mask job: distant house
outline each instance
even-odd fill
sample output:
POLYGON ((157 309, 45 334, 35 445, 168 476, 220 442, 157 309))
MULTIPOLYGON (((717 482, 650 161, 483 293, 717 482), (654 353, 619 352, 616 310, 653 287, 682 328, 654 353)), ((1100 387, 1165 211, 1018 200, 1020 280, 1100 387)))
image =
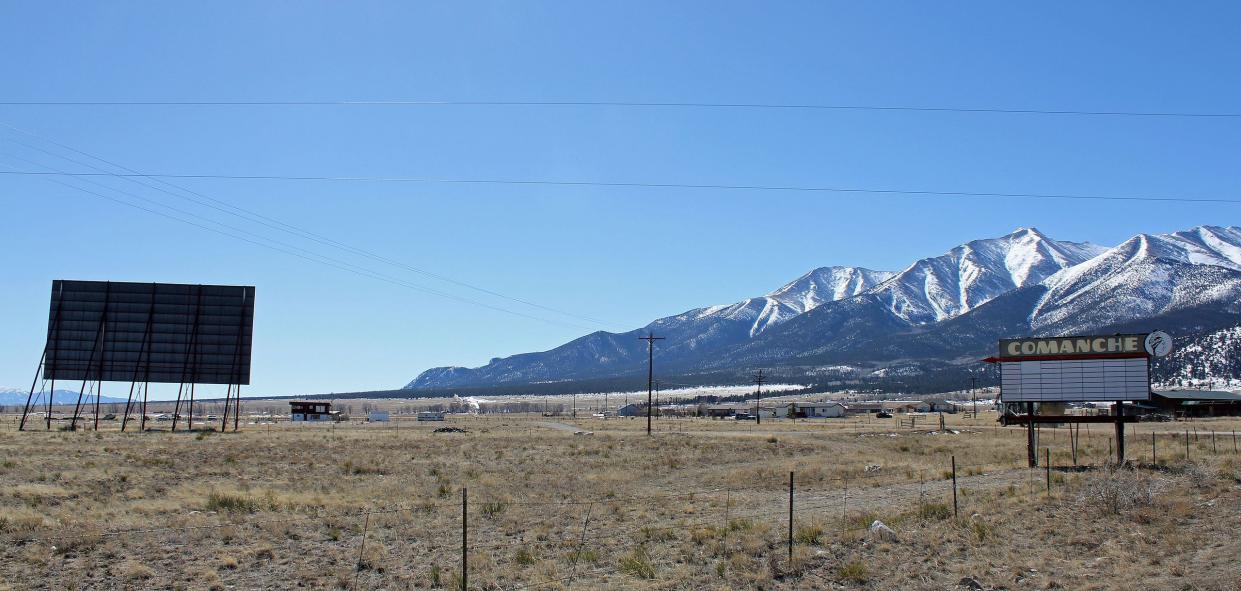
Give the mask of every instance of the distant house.
POLYGON ((856 402, 848 402, 845 406, 846 412, 852 414, 876 414, 884 410, 883 403, 878 401, 858 401, 856 402))
POLYGON ((788 405, 787 410, 791 412, 793 418, 834 418, 843 417, 846 411, 845 407, 840 402, 793 402, 788 405))
POLYGON ((622 406, 615 411, 617 416, 625 416, 629 417, 638 416, 645 416, 646 412, 646 406, 635 403, 631 403, 622 406))
POLYGON ((953 403, 945 399, 932 399, 925 402, 930 406, 929 411, 933 412, 956 413, 958 410, 957 406, 953 403))
POLYGON ((845 403, 846 411, 851 414, 874 414, 884 411, 892 413, 931 412, 932 405, 928 402, 917 400, 887 400, 885 401, 861 401, 845 403))
POLYGON ((927 402, 918 400, 898 400, 896 401, 884 401, 884 409, 890 412, 910 413, 921 412, 931 412, 931 404, 927 402))
POLYGON ((421 422, 424 421, 445 421, 445 413, 438 411, 422 411, 417 414, 417 420, 421 422))
POLYGON ((1153 391, 1149 405, 1174 416, 1191 417, 1226 416, 1241 416, 1241 395, 1225 391, 1195 390, 1169 390, 1165 391, 1153 391))
POLYGON ((733 405, 713 405, 706 408, 706 416, 713 418, 727 418, 735 416, 739 412, 746 412, 746 409, 733 405))
POLYGON ((331 411, 332 405, 330 402, 317 401, 290 401, 291 412, 291 420, 295 422, 320 422, 333 421, 339 413, 331 411))
POLYGON ((390 422, 390 413, 387 411, 379 411, 373 410, 368 413, 368 422, 390 422))

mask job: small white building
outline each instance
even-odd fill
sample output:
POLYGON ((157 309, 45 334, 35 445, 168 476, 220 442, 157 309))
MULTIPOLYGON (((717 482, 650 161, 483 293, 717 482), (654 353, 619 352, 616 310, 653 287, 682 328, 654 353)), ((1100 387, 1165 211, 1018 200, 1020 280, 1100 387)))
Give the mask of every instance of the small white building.
POLYGON ((381 411, 373 410, 368 413, 368 422, 390 422, 390 413, 387 411, 381 411))
POLYGON ((794 418, 836 418, 843 417, 846 411, 845 406, 838 402, 794 402, 791 405, 794 418))
POLYGON ((417 418, 418 421, 445 421, 445 413, 440 411, 423 411, 418 413, 417 418))
POLYGON ((777 418, 833 418, 844 417, 847 408, 841 403, 832 401, 818 402, 806 402, 798 401, 778 406, 773 409, 777 418))

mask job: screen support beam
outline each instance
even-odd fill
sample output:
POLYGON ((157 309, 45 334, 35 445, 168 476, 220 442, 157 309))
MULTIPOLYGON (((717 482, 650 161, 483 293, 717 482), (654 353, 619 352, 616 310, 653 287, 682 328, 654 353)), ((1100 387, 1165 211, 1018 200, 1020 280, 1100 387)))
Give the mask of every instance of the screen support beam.
MULTIPOLYGON (((152 283, 152 295, 146 324, 143 339, 139 353, 139 357, 140 363, 145 355, 148 362, 146 372, 149 372, 149 354, 148 345, 151 340, 155 308, 155 298, 156 284, 152 283)), ((130 415, 135 387, 138 383, 137 366, 135 370, 127 399, 124 418, 122 420, 121 432, 124 432, 130 415)), ((145 406, 144 404, 143 413, 145 419, 145 406)), ((140 429, 144 431, 144 423, 140 429)))
POLYGON ((1038 462, 1036 450, 1037 446, 1035 433, 1034 406, 1034 402, 1026 402, 1026 413, 1030 420, 1027 422, 1027 442, 1028 468, 1037 468, 1038 462))
MULTIPOLYGON (((182 370, 182 379, 178 391, 178 395, 175 407, 171 430, 175 432, 180 415, 183 388, 187 382, 187 378, 193 377, 188 372, 196 348, 199 325, 201 316, 202 292, 202 286, 198 285, 197 300, 195 308, 195 314, 190 334, 190 344, 186 352, 186 356, 183 361, 182 370)), ((192 430, 192 389, 191 392, 191 424, 189 428, 192 430)))
POLYGON ((106 286, 103 312, 100 317, 99 325, 96 331, 96 338, 92 346, 91 354, 78 396, 70 426, 70 431, 76 431, 80 413, 82 398, 90 377, 90 369, 95 362, 97 352, 100 358, 99 371, 102 375, 102 358, 104 353, 99 350, 106 347, 105 335, 108 309, 108 305, 111 283, 107 282, 106 286))

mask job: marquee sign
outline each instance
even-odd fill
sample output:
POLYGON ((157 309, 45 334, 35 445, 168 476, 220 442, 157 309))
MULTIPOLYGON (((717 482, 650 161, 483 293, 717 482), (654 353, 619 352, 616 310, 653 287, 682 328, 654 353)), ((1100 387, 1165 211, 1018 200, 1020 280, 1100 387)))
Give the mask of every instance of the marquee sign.
POLYGON ((1152 355, 1167 354, 1172 340, 1164 333, 1035 338, 1006 339, 999 342, 998 356, 986 360, 1001 363, 1001 399, 1005 402, 1131 401, 1150 399, 1149 361, 1152 355))
POLYGON ((1000 361, 1006 361, 1015 358, 1037 358, 1044 359, 1053 356, 1078 356, 1082 358, 1119 358, 1124 356, 1145 357, 1144 343, 1147 335, 1113 335, 1111 336, 1098 336, 1051 338, 1006 339, 1000 341, 999 352, 1000 361))

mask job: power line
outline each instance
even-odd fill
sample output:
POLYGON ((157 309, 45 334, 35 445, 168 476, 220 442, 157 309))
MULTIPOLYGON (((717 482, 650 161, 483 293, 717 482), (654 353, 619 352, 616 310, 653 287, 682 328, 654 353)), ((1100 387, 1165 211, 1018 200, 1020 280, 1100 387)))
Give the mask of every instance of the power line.
MULTIPOLYGON (((67 176, 108 176, 122 179, 255 223, 330 247, 346 251, 390 265, 483 293, 546 311, 605 326, 610 323, 591 317, 577 314, 508 295, 403 263, 361 248, 354 247, 327 237, 186 188, 134 170, 91 154, 0 122, 1 126, 128 172, 117 173, 16 140, 10 140, 25 147, 90 168, 99 172, 79 175, 46 167, 52 171, 40 174, 67 176), (150 178, 162 184, 190 194, 194 197, 179 194, 141 181, 145 178, 150 178)), ((170 207, 146 198, 136 197, 163 207, 170 207)), ((170 208, 185 214, 204 219, 200 216, 174 208, 170 208)), ((450 296, 425 288, 430 293, 444 297, 450 296)), ((478 303, 461 297, 458 301, 478 303)), ((480 304, 497 310, 501 308, 480 304)), ((225 225, 238 231, 246 232, 237 228, 225 225)), ((288 245, 304 252, 309 252, 294 246, 288 245)))
POLYGON ((341 260, 315 253, 290 244, 275 240, 177 208, 166 205, 132 193, 104 185, 99 186, 124 196, 149 202, 184 215, 192 219, 184 218, 117 198, 56 179, 49 179, 55 183, 115 203, 130 207, 271 250, 359 275, 416 291, 529 319, 588 331, 588 327, 544 318, 485 303, 418 285, 341 260), (195 219, 228 229, 224 230, 193 221, 195 219))
POLYGON ((1085 116, 1162 118, 1207 118, 1218 119, 1241 118, 1241 113, 1221 112, 1102 110, 929 106, 844 104, 713 102, 579 101, 530 100, 526 101, 381 100, 125 100, 0 100, 0 106, 129 107, 167 106, 174 107, 435 107, 439 106, 484 107, 592 107, 627 108, 725 109, 829 111, 860 111, 1028 115, 1085 116))
POLYGON ((26 176, 101 176, 188 179, 354 182, 516 185, 625 188, 759 191, 823 193, 848 193, 903 196, 1047 199, 1156 202, 1181 202, 1234 204, 1241 203, 1241 199, 1209 198, 1151 195, 1108 195, 1064 193, 958 191, 848 187, 781 185, 713 184, 552 180, 544 179, 483 179, 377 176, 313 176, 140 173, 133 174, 80 172, 49 172, 22 170, 0 170, 0 174, 26 176))

